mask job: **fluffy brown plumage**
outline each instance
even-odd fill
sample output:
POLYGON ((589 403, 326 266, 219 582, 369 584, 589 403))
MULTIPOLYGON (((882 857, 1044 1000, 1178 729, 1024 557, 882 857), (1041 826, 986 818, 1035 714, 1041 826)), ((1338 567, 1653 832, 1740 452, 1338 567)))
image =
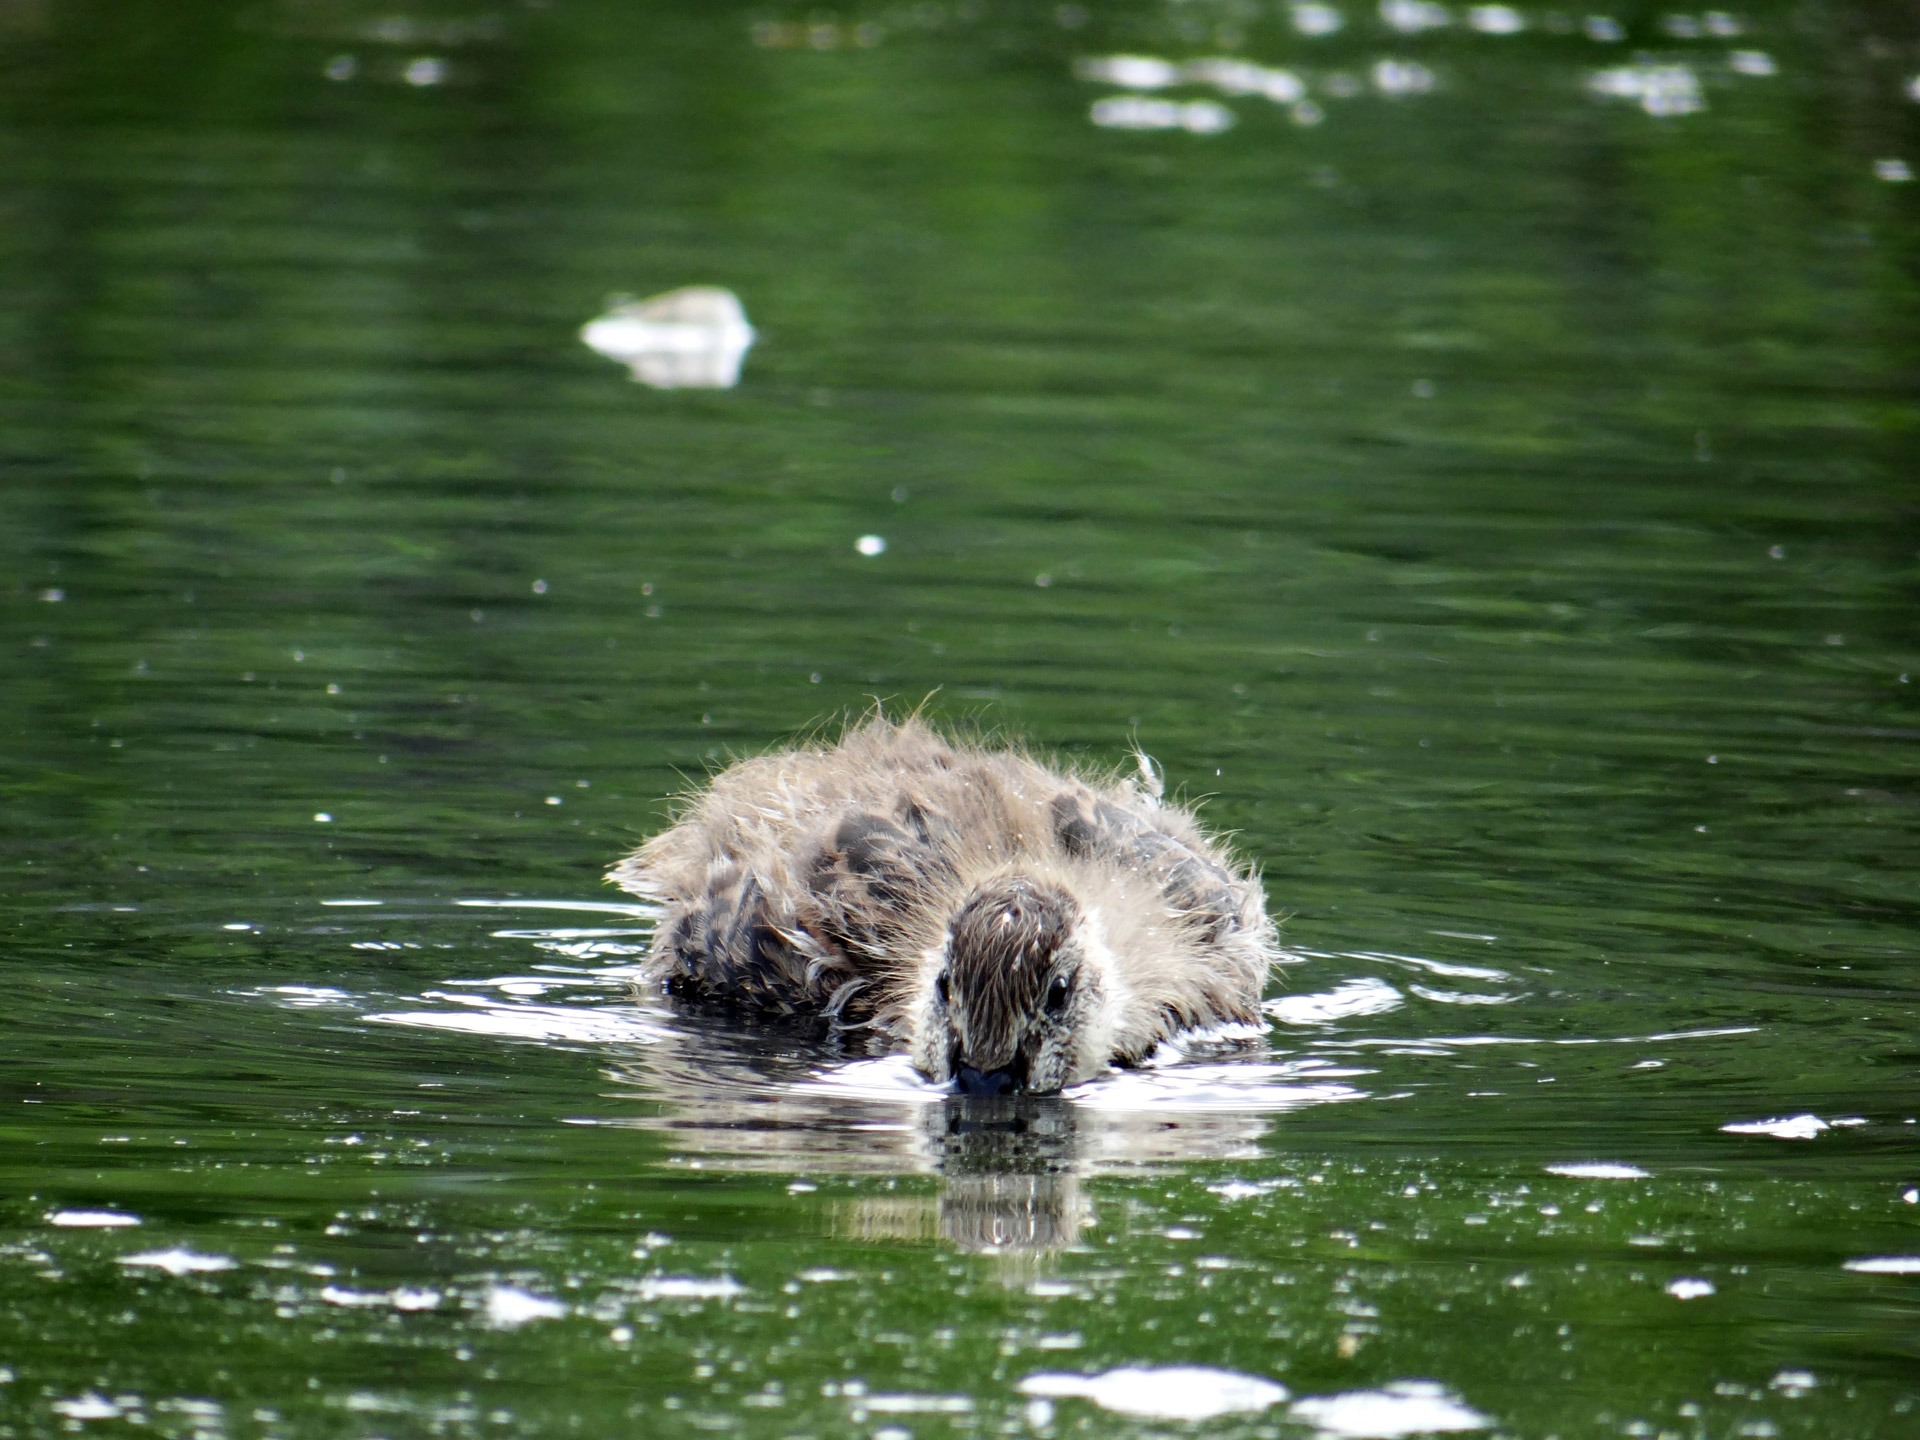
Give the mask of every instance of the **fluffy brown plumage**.
POLYGON ((947 740, 916 718, 895 722, 876 714, 839 738, 737 762, 692 797, 677 822, 610 870, 609 879, 664 908, 647 966, 652 976, 681 998, 825 1025, 836 1033, 865 1035, 870 1050, 906 1049, 922 1075, 972 1093, 1049 1092, 1144 1056, 1179 1030, 1258 1018, 1259 996, 1277 947, 1258 881, 1178 805, 1164 800, 1147 761, 1137 781, 1053 769, 1022 753, 947 740))

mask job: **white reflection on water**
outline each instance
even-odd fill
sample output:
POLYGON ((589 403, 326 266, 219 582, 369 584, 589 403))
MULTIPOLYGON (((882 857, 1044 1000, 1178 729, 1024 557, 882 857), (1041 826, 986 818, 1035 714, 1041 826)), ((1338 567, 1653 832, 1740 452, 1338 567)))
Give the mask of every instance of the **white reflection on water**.
POLYGON ((1095 125, 1104 128, 1136 130, 1182 130, 1196 134, 1221 133, 1235 124, 1232 111, 1214 101, 1182 101, 1130 95, 1103 98, 1091 106, 1090 117, 1095 125))
POLYGON ((1343 27, 1344 19, 1340 11, 1330 5, 1313 0, 1304 0, 1292 5, 1290 11, 1292 24, 1297 32, 1306 37, 1318 37, 1335 33, 1343 27))
POLYGON ((619 304, 581 328, 581 338, 592 350, 629 367, 634 380, 657 389, 698 388, 731 388, 737 385, 744 357, 756 336, 735 293, 717 286, 688 286, 638 301, 619 304))
POLYGON ((514 1328, 534 1320, 561 1318, 569 1312, 564 1303, 507 1286, 495 1286, 487 1293, 482 1307, 487 1323, 497 1328, 514 1328))
POLYGON ((1384 1013, 1399 1007, 1404 1002, 1400 992, 1385 981, 1370 977, 1362 977, 1343 982, 1330 991, 1318 994, 1288 995, 1264 1003, 1263 1010, 1269 1017, 1289 1025, 1327 1024, 1345 1018, 1384 1013))
POLYGON ((1877 1256, 1849 1260, 1843 1263, 1843 1268, 1856 1273, 1877 1274, 1920 1274, 1920 1256, 1877 1256))
POLYGON ((656 919, 661 912, 658 906, 641 902, 626 902, 520 899, 462 899, 454 902, 458 907, 467 908, 554 910, 571 912, 620 915, 638 919, 656 919))
POLYGON ((142 1222, 138 1216, 113 1211, 67 1209, 52 1211, 45 1216, 46 1222, 56 1227, 73 1228, 119 1228, 139 1226, 142 1222))
POLYGON ((1472 6, 1468 12, 1468 25, 1479 33, 1495 35, 1509 35, 1521 32, 1525 27, 1525 21, 1520 12, 1502 3, 1472 6))
POLYGON ((1418 62, 1404 61, 1388 58, 1376 62, 1371 71, 1371 79, 1375 89, 1384 96, 1394 97, 1426 93, 1435 88, 1436 78, 1432 71, 1418 62))
POLYGON ((1023 1394, 1048 1399, 1083 1398, 1108 1411, 1145 1418, 1197 1422, 1228 1414, 1263 1410, 1288 1398, 1286 1387, 1261 1377, 1210 1367, 1174 1366, 1166 1367, 1124 1367, 1092 1375, 1042 1371, 1025 1377, 1017 1386, 1023 1394))
POLYGON ((1705 110, 1706 103, 1698 77, 1690 67, 1678 62, 1621 66, 1598 71, 1590 79, 1590 87, 1600 96, 1630 100, 1638 104, 1649 116, 1669 118, 1705 110))
POLYGON ((1636 1166, 1622 1163, 1593 1161, 1551 1164, 1544 1167, 1547 1173, 1570 1178, 1635 1179, 1650 1178, 1650 1172, 1636 1166))
POLYGON ((1136 55, 1115 55, 1103 57, 1086 57, 1075 62, 1075 73, 1082 79, 1115 85, 1130 90, 1157 90, 1178 84, 1182 78, 1182 68, 1172 62, 1156 57, 1136 55))
POLYGON ((1305 1397, 1290 1407, 1290 1417, 1313 1426, 1321 1437, 1346 1437, 1350 1440, 1392 1440, 1415 1435, 1485 1429, 1492 1424, 1490 1418, 1474 1410, 1437 1383, 1429 1381, 1401 1381, 1373 1390, 1362 1390, 1321 1397, 1305 1397))
POLYGON ((362 1017, 371 1023, 403 1025, 418 1028, 525 1040, 573 1042, 587 1044, 647 1044, 659 1039, 663 1031, 658 1021, 641 1011, 612 1007, 574 1007, 535 1005, 504 1005, 481 996, 428 992, 421 998, 446 1002, 457 1008, 449 1010, 411 1010, 371 1013, 362 1017))
POLYGON ((1306 87, 1303 81, 1291 71, 1263 66, 1239 59, 1210 58, 1191 62, 1185 66, 1185 76, 1198 83, 1208 84, 1229 96, 1260 96, 1280 104, 1292 104, 1306 97, 1306 87))
POLYGON ((1066 1099, 1095 1112, 1183 1113, 1282 1113, 1310 1105, 1364 1098, 1365 1093, 1339 1081, 1371 1074, 1367 1069, 1344 1067, 1319 1059, 1309 1058, 1281 1063, 1241 1062, 1217 1065, 1186 1064, 1171 1068, 1118 1071, 1066 1090, 1066 1099))
POLYGON ((1379 7, 1380 18, 1388 27, 1403 34, 1413 34, 1450 25, 1452 17, 1445 7, 1430 0, 1381 0, 1379 7))
POLYGON ((652 1276, 643 1278, 634 1285, 635 1297, 648 1302, 664 1299, 699 1300, 736 1298, 747 1293, 747 1287, 729 1275, 715 1276, 652 1276))
POLYGON ((238 1262, 227 1256, 203 1254, 181 1247, 175 1247, 167 1250, 137 1253, 119 1257, 118 1263, 129 1268, 155 1268, 175 1276, 217 1272, 236 1268, 238 1262))
POLYGON ((441 1291, 422 1287, 399 1287, 384 1291, 366 1291, 330 1284, 319 1289, 318 1298, 324 1303, 344 1308, 389 1308, 404 1312, 416 1312, 436 1309, 444 1298, 441 1291))
POLYGON ((1790 1116, 1724 1124, 1719 1128, 1726 1133, 1741 1135, 1762 1135, 1777 1139, 1798 1140, 1811 1140, 1831 1129, 1856 1127, 1868 1123, 1861 1117, 1843 1117, 1827 1120, 1808 1112, 1790 1116))

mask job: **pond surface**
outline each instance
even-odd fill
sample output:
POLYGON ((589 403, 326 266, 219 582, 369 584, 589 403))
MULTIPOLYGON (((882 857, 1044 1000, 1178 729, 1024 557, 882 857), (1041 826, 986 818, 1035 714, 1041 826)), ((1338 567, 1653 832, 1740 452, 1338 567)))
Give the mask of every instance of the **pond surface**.
POLYGON ((0 5, 0 693, 0 1435, 632 1435, 1914 1436, 1920 1416, 1920 26, 1894 4, 1768 4, 1722 12, 1235 0, 801 4, 16 2, 0 5), (903 1068, 676 1014, 632 981, 651 918, 599 880, 691 779, 878 697, 1101 764, 1143 746, 1261 868, 1293 962, 1274 976, 1265 1046, 1099 1080, 991 1123, 913 1087, 903 1068))

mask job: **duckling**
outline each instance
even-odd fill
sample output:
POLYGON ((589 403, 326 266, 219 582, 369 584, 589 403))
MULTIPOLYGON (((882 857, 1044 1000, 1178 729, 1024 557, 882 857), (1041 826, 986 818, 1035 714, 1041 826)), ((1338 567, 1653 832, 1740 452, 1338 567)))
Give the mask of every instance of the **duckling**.
POLYGON ((1260 995, 1278 946, 1258 879, 1181 806, 1163 798, 1157 772, 1143 755, 1137 780, 1053 767, 1025 753, 946 738, 915 716, 896 722, 876 712, 832 742, 815 742, 734 763, 687 800, 676 822, 608 871, 611 882, 664 908, 644 970, 670 994, 697 1003, 818 1025, 873 1052, 904 1049, 923 1078, 966 1094, 1052 1093, 1109 1069, 1138 1063, 1177 1032, 1229 1022, 1258 1023, 1260 995))

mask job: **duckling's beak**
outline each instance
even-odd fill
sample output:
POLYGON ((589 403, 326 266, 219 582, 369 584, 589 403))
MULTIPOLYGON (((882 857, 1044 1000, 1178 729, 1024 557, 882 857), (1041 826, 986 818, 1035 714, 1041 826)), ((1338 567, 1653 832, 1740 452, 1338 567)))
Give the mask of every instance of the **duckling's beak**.
POLYGON ((1007 1070, 984 1072, 969 1066, 962 1066, 958 1072, 956 1080, 959 1093, 976 1097, 988 1097, 997 1096, 1014 1088, 1013 1078, 1007 1070))
POLYGON ((1016 1051, 1010 1063, 1000 1068, 984 1071, 963 1063, 956 1064, 953 1068, 956 1090, 963 1095, 975 1097, 990 1097, 1023 1091, 1026 1087, 1028 1069, 1024 1052, 1016 1051))

